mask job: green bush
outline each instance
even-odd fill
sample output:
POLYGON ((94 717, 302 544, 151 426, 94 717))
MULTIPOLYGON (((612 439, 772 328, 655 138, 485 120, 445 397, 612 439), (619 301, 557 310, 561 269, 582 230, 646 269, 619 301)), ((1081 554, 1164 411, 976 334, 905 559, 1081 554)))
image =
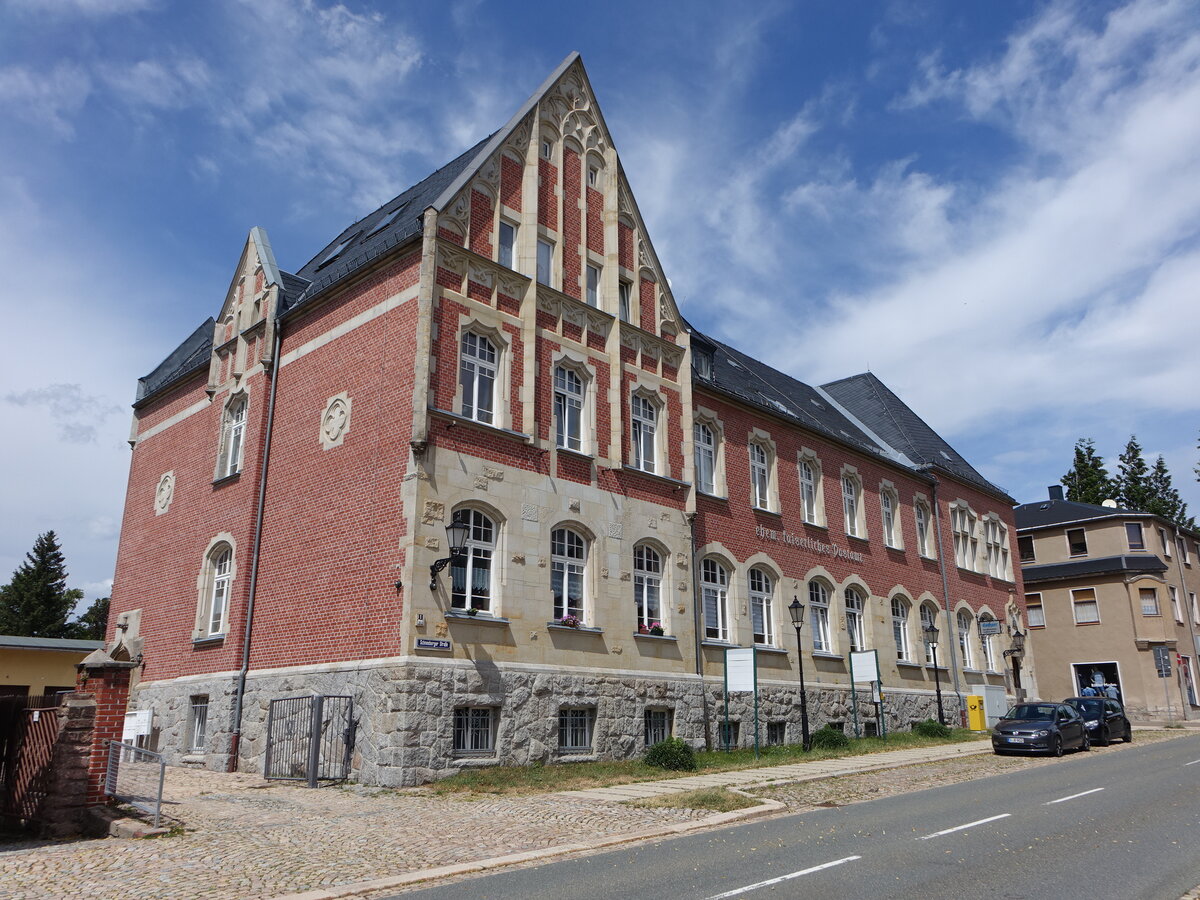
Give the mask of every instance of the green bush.
POLYGON ((697 765, 693 748, 686 742, 679 738, 670 737, 654 745, 646 752, 645 761, 648 765, 654 766, 669 770, 695 770, 697 765))
POLYGON ((834 729, 827 724, 812 734, 810 740, 812 749, 835 750, 843 750, 850 747, 850 738, 842 732, 834 729))
POLYGON ((923 737, 940 738, 946 738, 951 736, 951 728, 941 724, 932 718, 920 722, 914 723, 911 730, 916 734, 923 737))

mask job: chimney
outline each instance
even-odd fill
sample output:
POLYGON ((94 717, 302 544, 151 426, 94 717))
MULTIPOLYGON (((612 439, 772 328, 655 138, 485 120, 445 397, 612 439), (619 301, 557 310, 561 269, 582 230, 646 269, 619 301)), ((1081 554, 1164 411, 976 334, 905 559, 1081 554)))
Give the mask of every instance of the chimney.
POLYGON ((1048 487, 1049 497, 1051 501, 1063 501, 1064 499, 1063 487, 1060 485, 1054 485, 1048 487))

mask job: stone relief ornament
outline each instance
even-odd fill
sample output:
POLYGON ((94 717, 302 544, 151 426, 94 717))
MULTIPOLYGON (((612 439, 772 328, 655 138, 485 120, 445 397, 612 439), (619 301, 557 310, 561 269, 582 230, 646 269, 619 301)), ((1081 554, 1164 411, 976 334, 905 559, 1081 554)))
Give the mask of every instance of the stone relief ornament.
POLYGON ((161 515, 167 512, 172 501, 175 487, 175 477, 173 471, 168 471, 161 476, 156 489, 154 503, 155 515, 161 515))
POLYGON ((323 449, 327 450, 341 445, 350 426, 351 406, 351 399, 344 392, 328 399, 327 404, 321 418, 320 439, 323 449))

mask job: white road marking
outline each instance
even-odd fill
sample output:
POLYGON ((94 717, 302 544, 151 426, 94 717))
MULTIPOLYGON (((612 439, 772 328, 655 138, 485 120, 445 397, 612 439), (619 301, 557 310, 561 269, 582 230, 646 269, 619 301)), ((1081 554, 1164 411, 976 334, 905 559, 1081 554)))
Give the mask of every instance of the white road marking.
POLYGON ((1059 803, 1085 796, 1094 793, 1105 790, 1106 789, 1101 787, 1061 798, 1051 801, 1049 801, 1042 805, 1050 805, 1059 803))
POLYGON ((1186 766, 1184 767, 1193 765, 1200 764, 1200 760, 1195 760, 1184 765, 1186 766))
POLYGON ((739 888, 707 898, 710 900, 722 900, 741 895, 760 888, 773 885, 808 874, 841 865, 848 862, 860 859, 862 856, 854 855, 834 861, 815 866, 785 875, 739 888))
POLYGON ((1005 813, 940 831, 917 838, 919 840, 927 840, 984 824, 1011 816, 1005 813))

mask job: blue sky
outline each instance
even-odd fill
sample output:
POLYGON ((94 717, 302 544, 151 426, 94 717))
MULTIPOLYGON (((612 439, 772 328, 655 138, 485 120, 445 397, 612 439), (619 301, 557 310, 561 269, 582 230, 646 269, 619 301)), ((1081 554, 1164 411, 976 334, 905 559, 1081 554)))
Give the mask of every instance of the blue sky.
POLYGON ((135 383, 220 305, 250 227, 266 227, 281 266, 294 272, 343 228, 501 125, 569 51, 580 50, 677 300, 694 324, 811 383, 873 370, 982 471, 1020 500, 1038 499, 1069 467, 1074 439, 1089 435, 1112 465, 1131 432, 1168 463, 1193 512, 1200 512, 1196 443, 1200 416, 1200 7, 1189 0, 1103 2, 653 3, 331 3, 324 0, 0 0, 0 301, 8 338, 0 363, 0 408, 10 426, 2 457, 9 476, 0 506, 0 580, 16 566, 40 530, 58 530, 77 586, 93 597, 109 591, 130 454, 126 442, 135 383))

